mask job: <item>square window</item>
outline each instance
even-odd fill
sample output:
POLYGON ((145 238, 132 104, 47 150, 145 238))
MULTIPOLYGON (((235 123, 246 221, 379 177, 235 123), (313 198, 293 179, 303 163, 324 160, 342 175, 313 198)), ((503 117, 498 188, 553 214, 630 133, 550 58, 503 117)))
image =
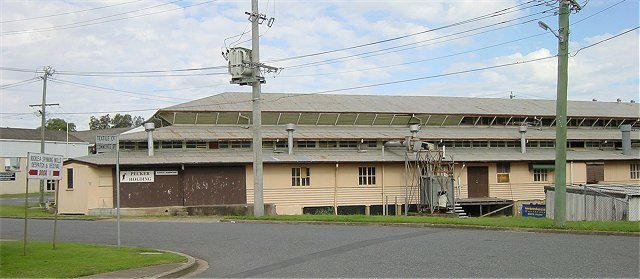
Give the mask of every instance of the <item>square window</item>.
POLYGON ((358 182, 360 186, 369 186, 376 185, 376 168, 374 167, 359 167, 359 173, 358 182))
POLYGON ((292 186, 310 186, 310 169, 308 168, 292 168, 292 186))
POLYGON ((534 169, 534 181, 539 182, 544 182, 548 181, 548 170, 546 169, 534 169))

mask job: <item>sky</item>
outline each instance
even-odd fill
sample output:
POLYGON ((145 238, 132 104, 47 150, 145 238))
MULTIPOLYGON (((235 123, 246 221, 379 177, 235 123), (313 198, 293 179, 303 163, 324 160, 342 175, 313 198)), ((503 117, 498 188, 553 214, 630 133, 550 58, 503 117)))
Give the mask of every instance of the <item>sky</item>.
MULTIPOLYGON (((266 83, 262 85, 262 92, 269 93, 452 96, 475 98, 556 99, 558 38, 539 27, 537 21, 544 21, 556 34, 558 29, 558 2, 550 0, 518 1, 506 0, 392 1, 307 1, 259 0, 259 11, 268 18, 260 26, 260 62, 281 69, 276 73, 265 73, 266 83), (271 28, 266 24, 273 17, 271 28)), ((173 0, 0 0, 0 127, 35 128, 40 126, 39 107, 31 107, 42 103, 44 66, 50 66, 53 71, 46 84, 46 103, 46 118, 60 118, 76 124, 78 130, 88 130, 90 116, 129 114, 149 119, 158 109, 225 92, 251 92, 251 87, 231 84, 226 61, 222 54, 232 47, 251 48, 251 26, 245 13, 251 10, 251 1, 173 0)), ((577 0, 583 9, 570 14, 568 99, 577 101, 622 102, 639 101, 639 0, 577 0)))

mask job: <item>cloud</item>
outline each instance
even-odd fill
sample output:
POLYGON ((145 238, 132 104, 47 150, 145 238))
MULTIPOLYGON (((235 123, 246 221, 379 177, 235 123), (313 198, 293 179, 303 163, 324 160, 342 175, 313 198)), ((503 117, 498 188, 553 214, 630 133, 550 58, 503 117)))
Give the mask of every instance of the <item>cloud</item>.
MULTIPOLYGON (((180 2, 181 6, 164 1, 145 0, 137 2, 104 0, 97 1, 2 1, 0 33, 73 24, 78 23, 87 26, 47 32, 35 32, 0 36, 0 66, 35 70, 49 64, 59 71, 53 79, 122 90, 112 91, 51 81, 47 90, 48 102, 60 102, 60 107, 50 109, 52 116, 64 118, 76 123, 80 129, 87 129, 89 117, 109 111, 130 111, 134 115, 150 116, 154 109, 227 91, 250 91, 249 87, 231 85, 225 68, 205 71, 175 72, 171 74, 209 74, 205 75, 150 77, 110 77, 63 75, 63 71, 86 72, 164 70, 223 66, 227 64, 221 54, 222 48, 238 39, 231 37, 250 30, 245 12, 250 9, 249 1, 218 1, 189 8, 184 6, 201 2, 180 2), (11 20, 65 13, 59 16, 12 22, 11 20), (181 9, 147 16, 139 15, 175 8, 181 9), (106 22, 123 16, 133 17, 125 20, 106 22), (111 6, 81 13, 76 11, 111 6), (91 114, 61 114, 84 112, 91 114)), ((424 77, 539 58, 555 54, 555 43, 552 36, 533 38, 480 51, 470 50, 535 34, 541 32, 533 22, 452 41, 445 41, 454 33, 543 11, 547 6, 533 7, 483 21, 432 31, 398 40, 386 40, 433 29, 517 5, 516 1, 488 1, 289 1, 261 1, 260 12, 276 18, 273 27, 261 26, 261 60, 269 65, 285 68, 279 77, 267 76, 267 83, 263 87, 264 92, 317 92, 424 77), (342 49, 347 49, 302 58, 276 62, 265 61, 342 49), (356 48, 352 47, 373 42, 381 42, 356 48), (398 46, 420 42, 425 45, 398 46)), ((458 75, 342 92, 337 94, 391 94, 507 97, 511 90, 519 98, 555 98, 556 60, 551 59, 520 65, 458 75)), ((638 31, 581 51, 570 59, 569 98, 581 100, 599 99, 612 101, 617 98, 638 100, 638 31)), ((0 90, 0 126, 37 127, 40 121, 29 104, 39 104, 43 87, 40 82, 0 90)), ((637 25, 637 14, 623 14, 634 9, 638 3, 623 3, 601 14, 605 17, 617 12, 616 29, 595 17, 581 23, 580 31, 571 41, 572 50, 594 43, 637 25)), ((27 73, 2 70, 0 74, 0 86, 38 76, 33 72, 27 73)), ((249 31, 238 40, 240 46, 251 47, 249 31)))

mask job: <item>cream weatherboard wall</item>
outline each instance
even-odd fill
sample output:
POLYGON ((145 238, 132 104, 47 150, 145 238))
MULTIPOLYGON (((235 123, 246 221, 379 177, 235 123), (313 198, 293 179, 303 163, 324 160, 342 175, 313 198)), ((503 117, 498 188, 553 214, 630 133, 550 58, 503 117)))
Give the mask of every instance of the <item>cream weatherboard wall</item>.
POLYGON ((96 167, 75 163, 64 165, 63 170, 64 174, 68 174, 68 169, 73 169, 73 188, 69 188, 68 179, 68 175, 63 175, 63 179, 60 181, 59 200, 59 212, 65 214, 88 214, 89 209, 98 208, 113 208, 113 182, 112 169, 109 167, 96 167))
MULTIPOLYGON (((404 163, 373 164, 333 163, 313 164, 264 164, 263 190, 264 202, 276 204, 277 214, 302 214, 303 207, 382 204, 386 196, 391 204, 397 196, 399 201, 404 201, 404 163), (292 186, 292 168, 310 168, 310 186, 292 186), (376 185, 359 185, 358 175, 359 167, 376 167, 376 185)), ((253 174, 252 166, 248 164, 246 168, 247 178, 247 202, 252 204, 254 199, 253 174)))
POLYGON ((640 165, 640 160, 635 161, 606 162, 604 169, 604 181, 601 183, 613 183, 628 184, 640 186, 640 179, 631 179, 631 164, 636 164, 640 165))

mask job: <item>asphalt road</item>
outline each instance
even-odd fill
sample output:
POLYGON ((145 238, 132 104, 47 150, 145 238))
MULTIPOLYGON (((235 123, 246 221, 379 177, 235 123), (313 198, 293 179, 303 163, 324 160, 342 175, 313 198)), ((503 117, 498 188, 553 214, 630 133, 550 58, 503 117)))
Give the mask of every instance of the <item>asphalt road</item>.
MULTIPOLYGON (((121 225, 121 240, 123 245, 147 247, 183 252, 207 261, 211 267, 198 277, 411 277, 628 277, 639 278, 640 242, 638 237, 580 235, 429 228, 413 228, 370 226, 215 223, 172 222, 168 220, 152 222, 122 220, 121 225)), ((116 221, 75 221, 63 220, 58 223, 58 241, 109 244, 116 244, 116 221)), ((29 220, 29 241, 51 241, 53 220, 29 220)), ((0 236, 4 239, 22 239, 24 221, 20 219, 0 219, 0 236)))

